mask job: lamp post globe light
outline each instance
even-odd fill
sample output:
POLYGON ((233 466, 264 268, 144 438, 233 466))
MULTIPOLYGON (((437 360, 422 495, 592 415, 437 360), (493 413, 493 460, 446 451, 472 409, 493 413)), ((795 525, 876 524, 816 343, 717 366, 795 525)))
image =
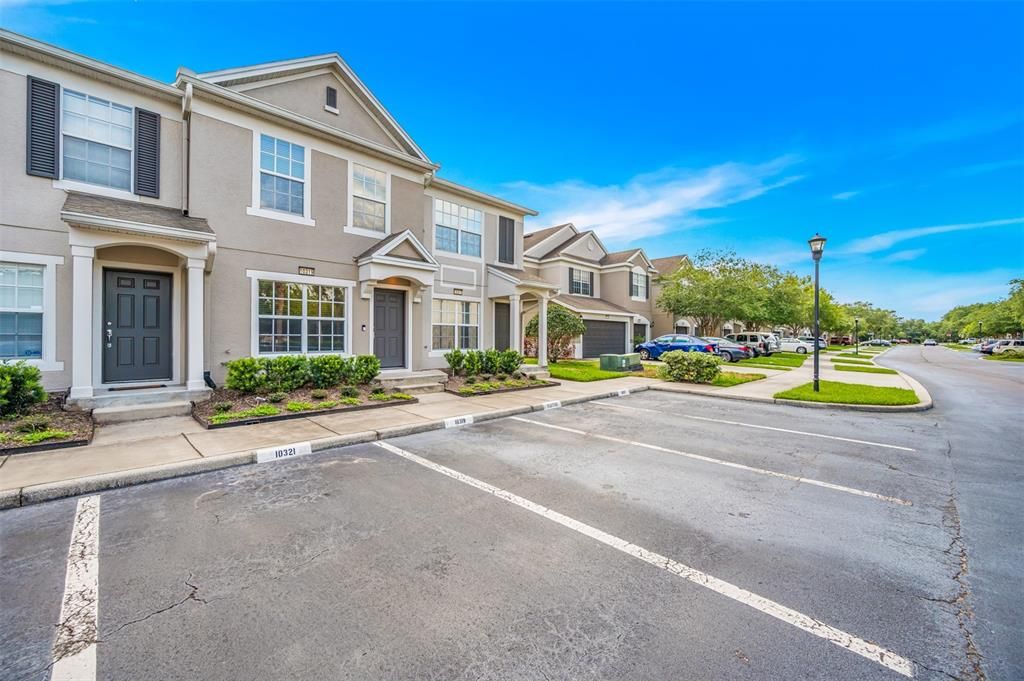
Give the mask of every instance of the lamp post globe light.
POLYGON ((819 266, 826 241, 821 235, 816 233, 808 242, 814 263, 814 328, 813 332, 814 340, 813 392, 819 392, 819 365, 820 345, 819 341, 820 335, 819 300, 819 266))

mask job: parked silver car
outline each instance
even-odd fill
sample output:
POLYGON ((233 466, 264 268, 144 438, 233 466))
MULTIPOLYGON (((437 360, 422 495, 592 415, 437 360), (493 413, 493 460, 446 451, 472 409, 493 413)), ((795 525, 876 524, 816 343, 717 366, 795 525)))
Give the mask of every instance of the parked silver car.
POLYGON ((753 350, 755 357, 762 355, 771 356, 772 353, 781 351, 779 340, 774 334, 766 332, 746 332, 742 333, 728 334, 725 338, 738 344, 745 345, 753 350))
POLYGON ((749 347, 724 338, 714 337, 704 337, 704 339, 718 346, 718 353, 724 362, 736 362, 742 359, 748 359, 755 356, 753 350, 749 347))

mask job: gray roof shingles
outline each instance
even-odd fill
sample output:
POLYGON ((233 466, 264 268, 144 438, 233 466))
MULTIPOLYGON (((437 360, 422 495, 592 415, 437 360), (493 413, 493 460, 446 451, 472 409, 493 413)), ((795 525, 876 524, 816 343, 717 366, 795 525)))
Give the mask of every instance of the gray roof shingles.
POLYGON ((63 207, 64 212, 75 213, 142 224, 186 230, 204 234, 214 234, 206 219, 186 216, 180 209, 139 202, 69 191, 63 207))

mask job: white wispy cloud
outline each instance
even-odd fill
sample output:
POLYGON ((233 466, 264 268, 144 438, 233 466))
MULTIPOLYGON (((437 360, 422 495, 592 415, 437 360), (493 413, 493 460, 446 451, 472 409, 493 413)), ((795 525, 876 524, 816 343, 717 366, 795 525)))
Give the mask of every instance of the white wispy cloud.
POLYGON ((832 196, 833 199, 838 200, 845 201, 853 198, 861 193, 861 191, 856 190, 852 191, 846 191, 837 193, 832 196))
POLYGON ((844 248, 845 252, 855 254, 867 254, 885 250, 901 242, 921 237, 945 233, 996 227, 1024 223, 1024 217, 993 220, 978 222, 950 224, 888 231, 852 241, 844 248))
POLYGON ((891 263, 902 262, 907 262, 915 260, 926 253, 928 249, 922 248, 911 249, 896 251, 887 255, 880 260, 883 262, 891 263))
POLYGON ((700 215, 702 211, 747 201, 799 180, 802 176, 787 172, 800 160, 794 156, 784 156, 762 164, 726 163, 699 170, 671 168, 638 175, 621 185, 596 185, 574 180, 545 185, 523 182, 512 183, 507 188, 527 205, 535 206, 543 211, 545 224, 573 223, 583 229, 594 229, 605 242, 631 242, 674 230, 687 229, 716 222, 713 218, 700 215))

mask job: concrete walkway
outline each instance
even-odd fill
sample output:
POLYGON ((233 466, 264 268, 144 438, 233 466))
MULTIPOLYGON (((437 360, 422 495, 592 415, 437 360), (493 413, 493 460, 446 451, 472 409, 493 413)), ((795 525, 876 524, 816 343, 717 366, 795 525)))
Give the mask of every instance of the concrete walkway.
MULTIPOLYGON (((560 381, 558 385, 540 389, 467 398, 445 393, 422 394, 417 404, 403 404, 381 409, 324 415, 207 431, 190 417, 169 417, 128 423, 97 426, 92 443, 88 446, 34 453, 0 456, 0 509, 56 498, 254 462, 256 450, 309 441, 313 451, 444 427, 446 419, 469 416, 478 421, 541 409, 554 400, 566 404, 614 396, 621 390, 660 390, 773 402, 773 394, 811 381, 813 364, 809 359, 801 368, 785 371, 728 365, 726 371, 766 374, 766 379, 727 388, 706 385, 678 384, 638 376, 590 382, 560 381)), ((837 371, 825 355, 821 364, 821 378, 825 380, 914 389, 930 405, 931 397, 915 380, 902 374, 890 375, 837 371)))

